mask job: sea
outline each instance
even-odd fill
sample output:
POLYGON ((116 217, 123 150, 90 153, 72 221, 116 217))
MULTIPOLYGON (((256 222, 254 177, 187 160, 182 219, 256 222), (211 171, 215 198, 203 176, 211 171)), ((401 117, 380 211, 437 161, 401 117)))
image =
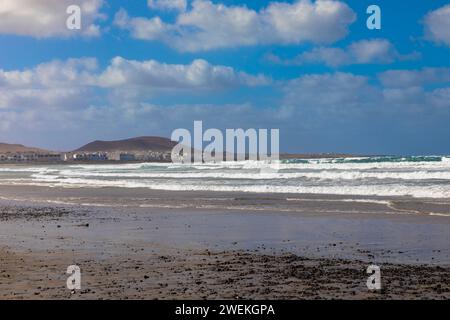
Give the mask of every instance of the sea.
POLYGON ((99 164, 9 165, 0 165, 0 185, 26 185, 71 188, 99 188, 106 187, 129 188, 144 188, 156 190, 191 191, 210 191, 254 193, 323 194, 370 196, 402 196, 416 198, 450 198, 450 156, 378 156, 372 157, 334 158, 320 159, 298 159, 282 160, 270 163, 251 161, 192 164, 155 163, 99 164))

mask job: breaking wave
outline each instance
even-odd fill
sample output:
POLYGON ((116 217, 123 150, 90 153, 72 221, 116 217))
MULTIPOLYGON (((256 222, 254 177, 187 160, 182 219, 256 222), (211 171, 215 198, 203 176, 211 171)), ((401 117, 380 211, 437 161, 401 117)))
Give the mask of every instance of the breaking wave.
POLYGON ((40 166, 0 166, 0 184, 27 185, 36 185, 54 187, 99 187, 144 188, 160 190, 222 191, 280 193, 356 195, 367 196, 404 196, 426 198, 450 198, 450 158, 446 156, 378 157, 311 159, 297 159, 283 160, 274 164, 270 164, 254 161, 229 162, 186 165, 162 163, 111 164, 56 165, 40 166))

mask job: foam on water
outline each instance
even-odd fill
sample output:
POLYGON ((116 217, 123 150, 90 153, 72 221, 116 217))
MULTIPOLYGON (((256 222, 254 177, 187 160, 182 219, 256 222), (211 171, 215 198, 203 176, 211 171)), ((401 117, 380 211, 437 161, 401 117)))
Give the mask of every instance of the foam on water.
MULTIPOLYGON (((218 172, 123 172, 97 172, 66 170, 60 170, 58 176, 66 177, 82 177, 89 178, 93 177, 100 178, 159 178, 182 179, 198 179, 205 178, 228 179, 270 180, 275 179, 294 179, 299 178, 325 180, 347 180, 374 179, 421 180, 429 179, 442 180, 450 180, 450 171, 428 171, 390 172, 362 172, 347 170, 334 171, 320 170, 308 172, 292 172, 253 173, 247 173, 238 171, 218 172)), ((47 172, 40 172, 30 175, 34 178, 38 179, 45 179, 48 177, 47 172)), ((56 177, 52 175, 50 178, 56 177)))
POLYGON ((323 194, 372 196, 403 196, 433 198, 450 198, 450 158, 438 156, 422 156, 418 157, 369 157, 334 159, 301 159, 283 160, 273 165, 256 161, 246 161, 183 165, 167 163, 99 164, 31 166, 6 166, 0 168, 0 184, 33 185, 56 187, 99 187, 144 188, 160 190, 195 191, 228 191, 245 192, 323 194))

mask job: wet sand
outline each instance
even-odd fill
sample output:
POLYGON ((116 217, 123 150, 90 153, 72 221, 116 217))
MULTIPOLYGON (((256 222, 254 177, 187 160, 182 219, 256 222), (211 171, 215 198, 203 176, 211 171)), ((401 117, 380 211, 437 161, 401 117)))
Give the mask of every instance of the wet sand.
POLYGON ((382 266, 382 291, 369 291, 365 284, 365 272, 366 264, 362 262, 337 259, 310 259, 289 254, 275 255, 268 255, 257 252, 237 251, 202 251, 186 249, 185 250, 155 247, 135 246, 122 254, 99 258, 88 253, 74 253, 56 250, 24 252, 0 249, 2 264, 0 271, 0 299, 7 299, 450 299, 450 269, 441 267, 401 265, 386 264, 382 266), (76 263, 82 267, 82 290, 71 291, 65 288, 66 275, 64 271, 70 263, 76 263))
POLYGON ((0 299, 66 298, 75 299, 303 299, 450 299, 450 217, 425 214, 431 209, 442 212, 448 209, 444 202, 431 204, 424 200, 413 200, 421 205, 412 205, 413 201, 405 199, 378 199, 374 202, 350 203, 329 195, 328 202, 313 196, 297 196, 295 201, 281 196, 217 193, 167 193, 136 190, 123 193, 109 188, 94 190, 61 189, 25 188, 3 188, 0 208, 0 299), (82 290, 72 292, 66 288, 66 267, 73 264, 80 266, 82 273, 82 290), (368 291, 366 269, 369 264, 380 265, 382 273, 382 291, 368 291), (390 205, 397 200, 396 208, 390 205))

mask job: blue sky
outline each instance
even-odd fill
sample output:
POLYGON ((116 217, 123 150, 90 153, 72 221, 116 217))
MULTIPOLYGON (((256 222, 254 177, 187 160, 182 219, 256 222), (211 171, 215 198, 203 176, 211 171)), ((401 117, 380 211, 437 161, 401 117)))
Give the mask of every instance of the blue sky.
POLYGON ((68 151, 94 139, 110 140, 142 135, 169 135, 178 127, 191 128, 194 120, 204 120, 204 127, 231 128, 280 128, 281 150, 291 152, 342 152, 372 154, 450 154, 450 2, 438 0, 318 1, 161 0, 107 1, 97 0, 6 0, 0 9, 0 141, 68 151), (82 30, 68 30, 65 26, 67 5, 76 4, 82 8, 82 30), (366 8, 372 4, 381 6, 382 30, 368 30, 366 8))

